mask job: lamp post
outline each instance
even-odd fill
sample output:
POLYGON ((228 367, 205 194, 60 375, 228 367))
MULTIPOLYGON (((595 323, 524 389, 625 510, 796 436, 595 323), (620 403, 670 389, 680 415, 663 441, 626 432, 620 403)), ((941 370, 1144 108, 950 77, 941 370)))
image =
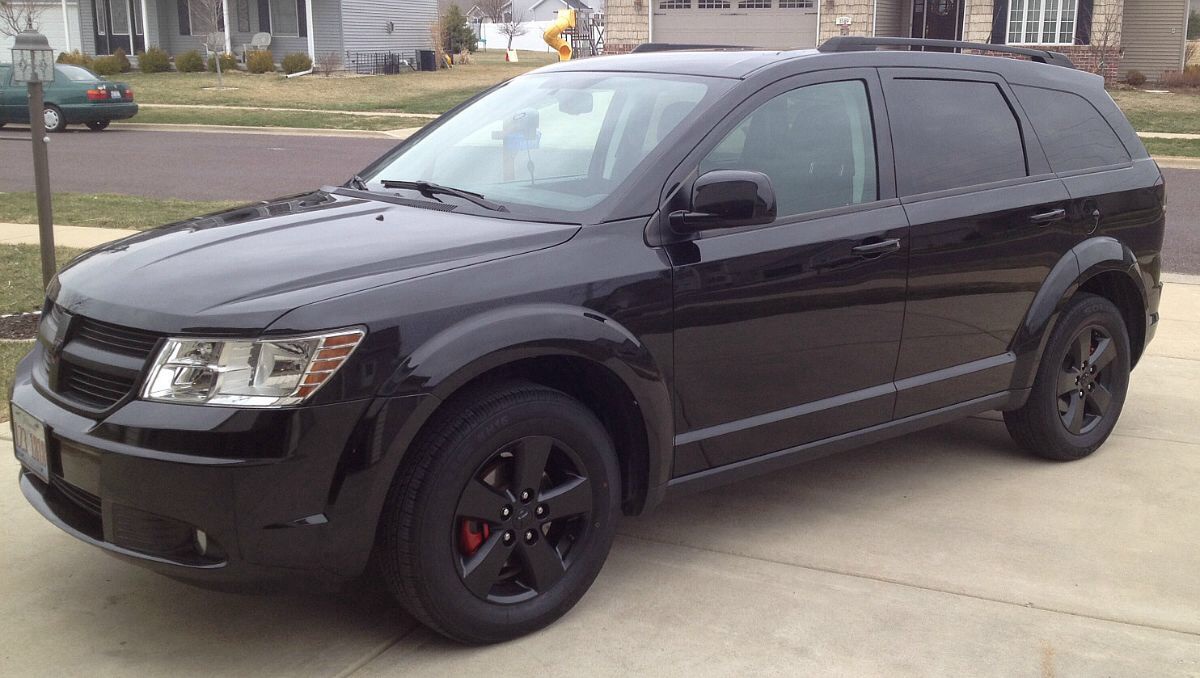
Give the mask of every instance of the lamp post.
POLYGON ((30 21, 26 29, 17 35, 12 48, 13 84, 27 83, 29 97, 29 111, 33 152, 35 186, 36 190, 43 284, 48 285, 56 270, 51 198, 49 183, 49 172, 46 134, 43 113, 44 106, 43 83, 53 82, 55 74, 53 52, 46 37, 34 30, 30 21))

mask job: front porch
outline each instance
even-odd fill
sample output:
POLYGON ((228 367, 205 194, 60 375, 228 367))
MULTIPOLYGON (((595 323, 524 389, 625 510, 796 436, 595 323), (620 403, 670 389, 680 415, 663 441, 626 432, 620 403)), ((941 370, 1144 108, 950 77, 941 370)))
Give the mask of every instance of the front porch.
MULTIPOLYGON (((192 49, 204 53, 207 35, 220 34, 223 50, 240 56, 258 32, 271 35, 269 48, 278 62, 287 53, 305 52, 315 61, 317 57, 319 21, 323 14, 333 14, 336 20, 338 9, 336 0, 79 0, 81 42, 84 51, 96 55, 112 54, 118 47, 132 56, 156 45, 174 56, 192 49)), ((340 50, 340 36, 334 31, 326 40, 334 52, 340 50)))

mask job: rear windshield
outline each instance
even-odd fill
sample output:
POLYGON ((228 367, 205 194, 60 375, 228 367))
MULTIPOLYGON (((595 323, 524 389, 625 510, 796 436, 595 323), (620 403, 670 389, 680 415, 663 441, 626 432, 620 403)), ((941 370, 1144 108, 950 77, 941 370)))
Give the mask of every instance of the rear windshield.
POLYGON ((79 66, 71 65, 57 65, 55 68, 58 75, 62 76, 71 81, 85 82, 101 80, 101 77, 87 69, 79 66))
POLYGON ((631 73, 560 72, 523 76, 485 95, 382 163, 365 178, 370 190, 382 190, 381 180, 427 181, 479 193, 508 207, 515 215, 552 218, 579 214, 599 205, 636 172, 637 168, 709 98, 728 87, 723 82, 686 76, 631 73))

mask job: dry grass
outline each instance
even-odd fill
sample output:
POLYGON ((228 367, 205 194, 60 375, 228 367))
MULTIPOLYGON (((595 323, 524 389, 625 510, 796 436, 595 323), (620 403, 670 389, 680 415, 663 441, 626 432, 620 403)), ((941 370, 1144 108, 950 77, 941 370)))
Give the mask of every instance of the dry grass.
POLYGON ((552 53, 520 52, 520 63, 508 63, 503 60, 503 50, 476 53, 472 63, 434 72, 409 72, 391 76, 355 77, 305 77, 289 80, 277 75, 252 75, 240 72, 227 74, 225 82, 237 90, 215 91, 203 88, 215 86, 215 75, 170 73, 156 74, 129 73, 119 76, 134 88, 139 102, 151 103, 238 105, 306 109, 427 113, 441 113, 485 88, 556 60, 552 53))
POLYGON ((1136 130, 1143 132, 1200 133, 1200 92, 1176 92, 1160 94, 1134 90, 1110 91, 1113 98, 1124 112, 1136 130))

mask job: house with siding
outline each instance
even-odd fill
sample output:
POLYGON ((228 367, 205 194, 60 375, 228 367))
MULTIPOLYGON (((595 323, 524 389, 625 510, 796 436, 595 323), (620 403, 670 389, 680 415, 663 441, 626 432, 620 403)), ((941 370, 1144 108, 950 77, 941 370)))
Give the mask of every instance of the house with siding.
POLYGON ((345 60, 347 53, 378 51, 398 52, 410 59, 415 50, 431 48, 430 26, 437 20, 437 0, 220 0, 220 11, 215 26, 210 12, 205 11, 206 0, 71 0, 65 5, 55 0, 39 16, 39 30, 49 37, 55 50, 79 49, 90 55, 112 54, 119 47, 131 56, 157 45, 174 55, 193 49, 203 51, 207 34, 224 32, 225 50, 239 54, 258 32, 272 35, 270 49, 278 62, 287 53, 302 52, 316 60, 321 54, 336 53, 345 60))
POLYGON ((606 53, 625 52, 644 42, 661 42, 745 45, 773 49, 809 49, 836 35, 908 37, 957 40, 1038 47, 1067 53, 1079 66, 1115 78, 1135 69, 1156 80, 1164 71, 1180 70, 1184 63, 1189 0, 608 0, 606 15, 607 32, 606 53))

